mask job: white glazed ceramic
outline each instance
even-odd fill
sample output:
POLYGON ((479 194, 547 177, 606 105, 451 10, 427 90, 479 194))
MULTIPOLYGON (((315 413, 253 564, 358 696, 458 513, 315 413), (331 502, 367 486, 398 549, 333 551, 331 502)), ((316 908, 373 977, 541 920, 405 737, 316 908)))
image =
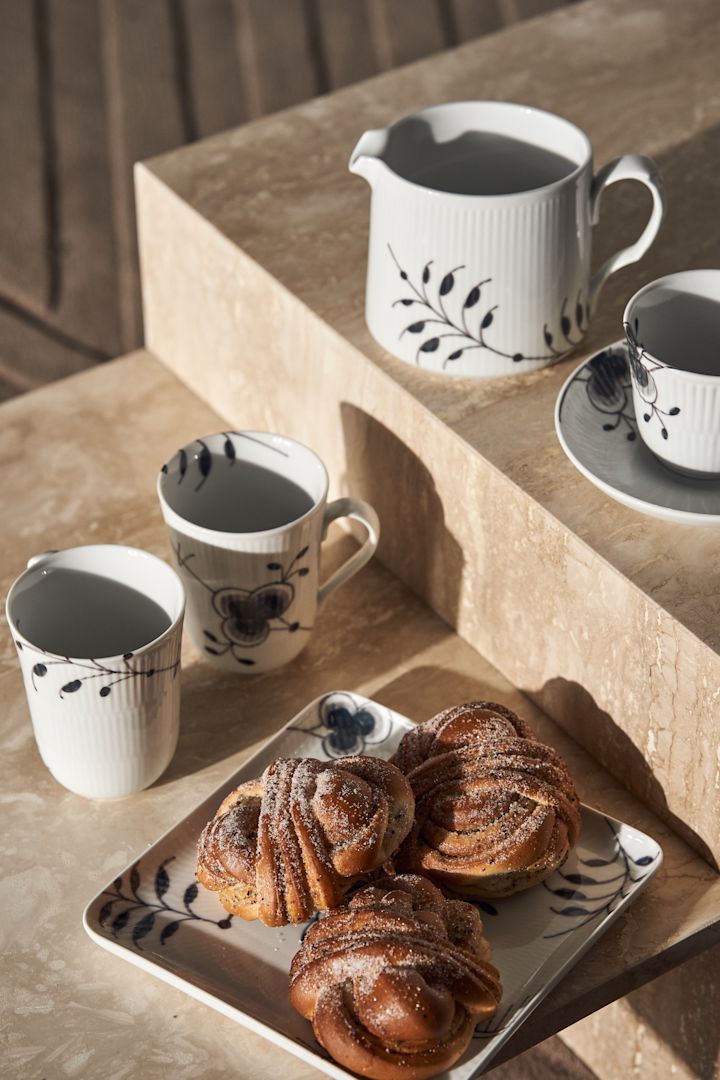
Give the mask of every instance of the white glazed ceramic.
POLYGON ((592 150, 587 136, 571 123, 555 115, 522 105, 488 101, 441 104, 405 118, 384 129, 365 132, 352 153, 349 168, 369 181, 372 195, 366 301, 366 323, 379 344, 402 360, 433 371, 466 376, 498 376, 536 370, 566 356, 584 336, 601 287, 611 272, 640 259, 654 241, 663 216, 662 186, 653 161, 631 154, 607 164, 593 177, 592 150), (542 187, 506 194, 477 195, 435 190, 402 175, 409 160, 417 176, 425 159, 430 165, 439 148, 457 139, 459 156, 464 142, 478 132, 493 132, 558 153, 573 163, 566 177, 542 187), (591 279, 590 270, 592 225, 598 221, 602 191, 611 184, 624 179, 636 179, 648 187, 654 200, 651 216, 640 238, 610 258, 591 279))
POLYGON ((686 476, 702 479, 720 479, 720 270, 709 269, 679 272, 651 282, 636 293, 626 305, 624 323, 628 344, 635 414, 643 419, 638 428, 643 441, 664 464, 686 476))
POLYGON ((176 453, 158 475, 157 490, 175 558, 188 595, 187 625, 191 638, 207 659, 223 669, 250 674, 273 669, 294 659, 308 642, 319 606, 332 591, 360 570, 375 552, 379 536, 379 522, 373 508, 360 500, 342 497, 326 505, 329 478, 322 462, 312 450, 288 437, 262 432, 224 432, 195 440, 176 453), (200 492, 207 498, 239 499, 241 492, 234 484, 233 466, 241 459, 274 471, 302 487, 314 505, 305 515, 283 526, 266 531, 235 533, 204 527, 187 518, 203 517, 194 504, 200 492), (331 521, 345 516, 363 523, 368 535, 362 547, 323 584, 319 585, 320 547, 331 521))
MULTIPOLYGON (((85 929, 99 945, 223 1013, 330 1076, 343 1079, 352 1075, 332 1061, 315 1040, 310 1024, 291 1008, 288 999, 289 967, 307 924, 274 929, 227 915, 214 895, 199 887, 194 875, 197 836, 230 790, 257 775, 276 757, 312 756, 324 760, 358 752, 388 759, 411 724, 404 716, 358 695, 339 691, 311 702, 232 776, 147 850, 89 903, 84 915, 85 929)), ((505 992, 493 1021, 479 1027, 463 1059, 441 1076, 447 1080, 466 1080, 479 1074, 549 992, 638 895, 662 863, 662 850, 651 837, 598 811, 582 807, 582 836, 565 864, 544 883, 515 896, 478 904, 505 992)))
POLYGON ((185 597, 178 575, 164 561, 142 550, 114 545, 93 545, 35 556, 11 587, 5 610, 18 653, 38 748, 45 764, 61 785, 82 796, 99 799, 122 797, 147 787, 162 774, 172 759, 178 739, 180 699, 180 650, 185 597), (23 593, 59 568, 79 570, 112 579, 145 594, 162 607, 171 622, 167 630, 156 639, 131 652, 109 657, 69 657, 39 649, 22 631, 23 593))
POLYGON ((555 412, 556 433, 566 454, 582 474, 607 495, 630 508, 670 522, 720 527, 720 481, 696 480, 684 477, 665 467, 637 436, 638 429, 642 430, 643 421, 638 421, 633 398, 628 347, 624 341, 618 341, 588 358, 569 376, 558 395, 555 412))

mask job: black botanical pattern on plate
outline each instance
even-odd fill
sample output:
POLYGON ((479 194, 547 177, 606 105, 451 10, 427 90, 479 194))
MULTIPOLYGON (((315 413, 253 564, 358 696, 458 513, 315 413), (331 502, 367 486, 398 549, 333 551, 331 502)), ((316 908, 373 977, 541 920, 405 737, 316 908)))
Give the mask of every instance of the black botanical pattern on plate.
POLYGON ((388 714, 370 703, 358 703, 349 695, 336 693, 327 696, 319 702, 318 721, 313 727, 293 727, 289 729, 312 735, 320 740, 324 755, 328 758, 338 758, 346 755, 363 754, 368 745, 381 745, 392 733, 392 723, 388 714))
POLYGON ((143 951, 140 943, 154 928, 157 916, 162 927, 159 937, 159 943, 164 946, 169 938, 177 932, 183 922, 191 921, 208 923, 224 930, 231 926, 233 915, 228 915, 218 920, 202 916, 193 910, 193 905, 198 897, 199 887, 195 880, 184 889, 181 907, 174 907, 165 900, 171 884, 168 866, 175 860, 175 856, 169 856, 156 869, 153 882, 154 898, 150 900, 140 895, 141 881, 139 862, 134 864, 129 871, 127 883, 120 877, 116 878, 111 889, 104 890, 102 895, 110 897, 103 905, 98 915, 98 924, 109 928, 115 938, 131 924, 131 941, 138 951, 143 951), (178 917, 167 922, 163 916, 173 914, 178 917))
MULTIPOLYGON (((222 433, 224 438, 223 445, 224 460, 229 466, 233 466, 238 458, 233 437, 247 440, 288 458, 287 452, 252 435, 244 432, 231 431, 222 433)), ((201 448, 191 456, 199 478, 194 490, 199 491, 209 477, 213 464, 214 456, 206 441, 202 439, 195 439, 195 443, 201 448)), ((186 448, 182 448, 177 453, 178 460, 177 483, 182 484, 188 473, 190 462, 186 448)), ((166 476, 169 472, 169 463, 165 463, 161 470, 166 476)))
POLYGON ((615 431, 623 424, 627 440, 632 441, 636 439, 636 421, 631 394, 631 380, 627 356, 623 347, 601 351, 590 360, 576 377, 575 381, 585 384, 588 400, 595 409, 609 418, 603 425, 603 431, 615 431))
MULTIPOLYGON (((114 686, 132 679, 150 679, 157 675, 171 670, 175 678, 180 666, 180 655, 178 642, 178 656, 169 664, 162 667, 148 667, 144 668, 137 666, 137 659, 131 651, 122 655, 122 667, 113 667, 102 661, 95 659, 80 660, 47 652, 31 645, 25 644, 24 648, 43 656, 43 660, 35 663, 31 671, 31 680, 36 693, 39 689, 38 681, 45 678, 51 668, 66 666, 78 671, 88 672, 71 678, 61 686, 58 692, 60 698, 76 693, 88 684, 92 682, 100 697, 106 698, 110 695, 114 686)), ((23 650, 22 642, 16 641, 17 650, 23 650)))
POLYGON ((419 286, 415 284, 399 262, 392 248, 387 246, 401 278, 413 295, 401 297, 393 302, 392 307, 416 308, 415 316, 400 333, 401 338, 406 334, 417 335, 416 364, 420 365, 422 356, 440 352, 444 355, 443 370, 467 352, 480 349, 516 363, 523 361, 539 362, 560 360, 578 345, 587 328, 588 311, 579 292, 573 310, 569 311, 569 297, 563 300, 558 322, 560 332, 555 336, 546 322, 543 327, 543 340, 547 351, 532 356, 519 351, 511 353, 497 348, 488 340, 487 333, 495 321, 499 305, 487 306, 483 301, 483 288, 493 282, 491 277, 475 282, 464 282, 465 293, 459 320, 451 318, 445 306, 445 298, 462 284, 459 276, 467 267, 461 265, 448 269, 439 279, 434 269, 434 260, 428 261, 423 268, 419 286), (430 295, 430 289, 434 291, 434 300, 430 295))
POLYGON ((279 574, 277 578, 252 589, 246 589, 236 586, 224 586, 214 590, 188 563, 197 556, 192 552, 182 556, 180 542, 174 550, 179 568, 184 569, 211 594, 213 607, 221 620, 217 630, 202 630, 207 641, 205 651, 216 656, 231 654, 238 663, 245 666, 254 666, 256 661, 244 655, 244 650, 262 645, 272 632, 287 632, 310 631, 313 627, 301 625, 299 621, 286 618, 297 594, 292 578, 308 576, 309 567, 296 565, 308 554, 309 546, 304 547, 286 567, 275 559, 266 564, 267 570, 279 574))
POLYGON ((550 906, 553 913, 576 920, 566 929, 543 935, 548 939, 565 936, 585 926, 600 916, 608 914, 632 891, 632 887, 644 879, 649 871, 644 870, 656 861, 657 855, 646 854, 635 860, 623 845, 613 823, 605 817, 605 822, 613 837, 613 851, 609 857, 578 858, 578 863, 585 868, 618 870, 607 877, 596 877, 585 871, 566 873, 560 870, 547 881, 543 882, 543 887, 560 900, 567 902, 561 907, 550 906))
POLYGON ((642 415, 643 421, 647 423, 654 418, 660 423, 662 439, 669 439, 669 434, 663 418, 679 415, 681 409, 675 405, 668 410, 661 409, 658 404, 658 389, 654 374, 665 367, 652 358, 637 339, 638 327, 638 319, 636 318, 632 327, 627 321, 624 325, 628 343, 628 352, 630 368, 638 393, 646 408, 642 415))

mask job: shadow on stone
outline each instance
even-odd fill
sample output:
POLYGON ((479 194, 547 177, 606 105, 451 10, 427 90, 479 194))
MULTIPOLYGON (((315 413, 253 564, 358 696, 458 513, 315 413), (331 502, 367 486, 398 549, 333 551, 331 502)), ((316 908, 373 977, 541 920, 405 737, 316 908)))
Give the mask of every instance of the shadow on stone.
MULTIPOLYGON (((687 269, 718 266, 717 233, 707 225, 715 219, 720 198, 720 171, 716 168, 720 148, 720 125, 717 124, 654 156, 661 173, 666 195, 666 214, 657 238, 650 250, 640 261, 611 276, 602 293, 590 332, 583 345, 584 350, 591 351, 623 336, 622 315, 626 302, 643 284, 665 275, 687 269)), ((593 267, 599 266, 613 253, 632 243, 641 233, 650 211, 651 196, 639 184, 626 182, 611 186, 603 195, 600 222, 593 232, 593 267)))
POLYGON ((446 525, 443 505, 430 472, 417 456, 393 432, 367 413, 344 401, 340 406, 347 460, 346 489, 370 502, 378 513, 382 525, 378 557, 406 584, 452 625, 456 625, 464 557, 461 547, 446 525))
POLYGON ((712 866, 717 869, 717 863, 705 841, 692 829, 669 809, 664 789, 655 776, 651 766, 641 751, 609 713, 599 707, 590 693, 578 683, 558 676, 546 682, 540 691, 525 690, 526 695, 552 718, 629 790, 664 821, 712 866))

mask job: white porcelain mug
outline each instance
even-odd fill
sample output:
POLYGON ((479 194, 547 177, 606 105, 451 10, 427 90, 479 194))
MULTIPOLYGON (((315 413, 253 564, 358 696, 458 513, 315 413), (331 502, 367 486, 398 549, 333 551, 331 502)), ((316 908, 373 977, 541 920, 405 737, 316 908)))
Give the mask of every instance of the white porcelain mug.
POLYGON ((638 291, 627 304, 624 316, 636 420, 641 437, 650 450, 668 467, 691 478, 716 480, 720 475, 720 269, 706 269, 679 272, 651 282, 638 291))
POLYGON ((611 273, 640 259, 654 241, 663 216, 663 194, 656 166, 649 158, 628 154, 604 166, 593 176, 592 148, 586 135, 569 121, 547 112, 516 104, 488 101, 442 104, 408 116, 385 129, 365 132, 353 151, 348 168, 368 180, 372 193, 366 301, 366 325, 381 346, 402 360, 436 372, 474 377, 507 375, 535 370, 561 359, 580 343, 603 284, 611 273), (610 258, 591 278, 591 227, 598 222, 602 192, 608 185, 629 178, 647 185, 654 201, 650 218, 640 238, 610 258))
POLYGON ((375 511, 364 501, 344 497, 327 504, 328 476, 322 461, 311 449, 292 439, 271 433, 228 431, 194 440, 175 454, 158 475, 157 490, 176 562, 188 596, 188 628, 191 638, 209 661, 227 670, 251 674, 273 669, 294 659, 306 645, 314 625, 319 603, 365 565, 377 547, 380 526, 375 511), (341 517, 356 519, 368 530, 366 542, 323 585, 319 585, 320 548, 330 523, 341 517))
POLYGON ((179 732, 181 636, 185 599, 179 576, 163 561, 147 552, 117 545, 91 545, 35 556, 13 584, 7 597, 6 616, 17 648, 38 748, 44 763, 56 779, 69 790, 86 797, 100 799, 125 796, 148 786, 164 772, 174 754, 179 732))

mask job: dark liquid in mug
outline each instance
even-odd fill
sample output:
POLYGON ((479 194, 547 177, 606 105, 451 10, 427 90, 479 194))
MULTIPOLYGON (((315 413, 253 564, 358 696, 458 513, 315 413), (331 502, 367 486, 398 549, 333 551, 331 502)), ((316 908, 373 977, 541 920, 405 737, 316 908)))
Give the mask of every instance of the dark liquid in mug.
POLYGON ((18 628, 31 643, 46 651, 76 658, 91 658, 119 656, 134 651, 159 637, 172 623, 164 608, 141 592, 114 580, 88 572, 55 567, 18 595, 15 609, 18 628))
POLYGON ((648 310, 643 310, 644 304, 638 304, 639 315, 637 336, 643 347, 655 357, 679 370, 703 375, 720 376, 720 300, 683 292, 669 285, 657 289, 648 310))
POLYGON ((578 166, 575 162, 549 149, 507 136, 489 132, 470 132, 444 143, 428 142, 430 135, 408 141, 406 136, 401 147, 394 148, 390 139, 382 158, 394 171, 408 180, 439 191, 469 195, 500 195, 532 190, 557 182, 570 174, 578 166))
POLYGON ((214 530, 238 533, 249 533, 277 529, 305 515, 314 506, 314 500, 305 489, 286 477, 257 464, 236 459, 231 465, 222 454, 213 454, 207 478, 201 486, 188 484, 189 474, 183 482, 188 488, 169 488, 167 495, 169 504, 189 522, 214 530))

